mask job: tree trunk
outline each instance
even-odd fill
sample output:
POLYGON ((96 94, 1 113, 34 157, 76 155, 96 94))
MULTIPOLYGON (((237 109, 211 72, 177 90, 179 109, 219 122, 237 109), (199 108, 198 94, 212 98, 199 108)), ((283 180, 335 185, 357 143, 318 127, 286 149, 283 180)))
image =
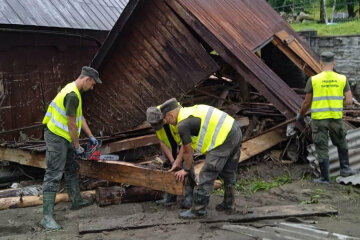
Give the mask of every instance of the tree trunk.
POLYGON ((356 14, 354 11, 354 3, 350 2, 348 4, 347 2, 347 7, 349 18, 354 18, 356 14))
POLYGON ((319 0, 320 2, 320 21, 321 23, 325 23, 324 7, 324 3, 323 0, 319 0))
POLYGON ((324 10, 324 14, 325 24, 328 24, 328 22, 327 10, 326 5, 326 0, 323 0, 323 4, 324 8, 323 6, 324 10))
MULTIPOLYGON (((0 201, 0 210, 4 209, 15 208, 21 208, 35 206, 44 204, 43 203, 42 198, 42 194, 41 196, 31 196, 15 197, 1 198, 0 201)), ((59 202, 70 201, 67 193, 57 193, 55 202, 57 203, 59 202)), ((82 197, 85 198, 93 198, 95 195, 95 190, 90 190, 92 191, 87 191, 81 192, 82 197)))
POLYGON ((333 22, 335 13, 336 1, 337 0, 334 0, 332 11, 331 22, 332 24, 333 22))
POLYGON ((111 187, 100 187, 96 189, 96 201, 98 206, 105 206, 115 204, 125 203, 132 202, 137 202, 152 201, 160 199, 164 196, 162 192, 149 189, 140 187, 133 187, 127 188, 119 186, 113 186, 111 187))

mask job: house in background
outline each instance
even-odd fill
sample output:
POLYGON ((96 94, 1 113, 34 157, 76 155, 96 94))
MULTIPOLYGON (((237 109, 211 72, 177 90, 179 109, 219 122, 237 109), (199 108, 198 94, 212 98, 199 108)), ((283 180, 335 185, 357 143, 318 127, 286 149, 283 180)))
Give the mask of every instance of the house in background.
MULTIPOLYGON (((2 0, 0 6, 0 132, 26 127, 30 128, 22 131, 26 136, 41 137, 42 133, 42 127, 32 128, 31 126, 39 125, 45 112, 46 105, 66 83, 75 79, 80 72, 82 66, 89 64, 128 2, 127 0, 31 0, 2 0)), ((5 134, 0 135, 0 139, 11 140, 17 140, 19 136, 19 131, 11 131, 5 134)))

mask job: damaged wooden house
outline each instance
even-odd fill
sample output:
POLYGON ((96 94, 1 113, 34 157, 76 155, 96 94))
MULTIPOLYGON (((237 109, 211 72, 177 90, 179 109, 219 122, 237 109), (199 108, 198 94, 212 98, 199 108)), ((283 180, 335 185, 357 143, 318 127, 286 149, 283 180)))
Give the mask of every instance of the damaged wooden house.
MULTIPOLYGON (((225 0, 221 3, 217 1, 193 0, 130 0, 121 14, 111 31, 91 62, 91 66, 98 69, 103 82, 95 90, 84 95, 84 113, 95 135, 103 140, 102 153, 120 153, 130 149, 133 153, 158 144, 158 140, 149 125, 144 125, 146 108, 157 105, 172 97, 188 103, 204 103, 204 98, 194 97, 198 92, 207 95, 207 100, 212 99, 211 103, 219 107, 224 103, 233 103, 231 96, 242 102, 249 101, 250 91, 255 92, 265 98, 282 121, 274 123, 277 127, 267 129, 257 136, 250 136, 243 142, 240 161, 248 159, 270 148, 284 140, 284 126, 295 117, 302 101, 301 97, 290 85, 295 81, 286 77, 273 61, 279 53, 284 64, 290 66, 305 79, 320 72, 319 60, 317 56, 274 10, 263 0, 225 0), (211 81, 222 82, 218 85, 211 86, 211 81)), ((5 89, 14 99, 11 104, 24 101, 23 97, 38 99, 30 104, 32 109, 37 109, 26 119, 21 114, 25 109, 17 111, 7 110, 2 106, 2 121, 21 118, 21 124, 3 124, 1 135, 5 140, 0 149, 0 159, 21 164, 44 168, 44 141, 38 140, 14 144, 11 140, 18 137, 19 132, 26 133, 26 126, 31 126, 41 122, 44 114, 42 104, 50 102, 58 88, 75 78, 74 73, 80 66, 78 61, 72 68, 71 74, 63 67, 57 72, 50 73, 61 77, 46 79, 41 70, 18 75, 20 79, 28 79, 21 95, 12 88, 5 89), (39 87, 36 95, 30 95, 37 85, 46 87, 46 92, 39 87)), ((176 182, 172 173, 144 168, 133 163, 80 161, 80 175, 159 190, 181 195, 183 186, 176 182)), ((231 112, 234 116, 241 108, 236 103, 231 112)), ((121 156, 122 160, 132 161, 130 155, 121 156)), ((6 83, 4 76, 2 82, 6 83)))

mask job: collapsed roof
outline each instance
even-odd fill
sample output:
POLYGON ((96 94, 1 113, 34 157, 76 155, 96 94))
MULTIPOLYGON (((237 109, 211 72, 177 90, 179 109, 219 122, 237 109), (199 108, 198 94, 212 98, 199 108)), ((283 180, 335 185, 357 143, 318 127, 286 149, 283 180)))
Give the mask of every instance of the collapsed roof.
POLYGON ((270 43, 278 48, 309 76, 320 71, 318 58, 278 14, 263 0, 227 0, 222 2, 201 0, 167 0, 163 1, 147 0, 131 0, 119 18, 104 44, 95 57, 91 65, 99 70, 104 83, 86 96, 84 106, 88 106, 93 99, 98 99, 98 104, 93 104, 85 110, 93 128, 101 129, 108 133, 112 133, 132 128, 144 121, 146 108, 152 105, 157 105, 170 97, 180 97, 220 68, 214 61, 209 54, 213 49, 246 80, 254 87, 284 115, 288 118, 294 117, 301 104, 302 100, 283 80, 264 63, 258 53, 261 48, 270 43))

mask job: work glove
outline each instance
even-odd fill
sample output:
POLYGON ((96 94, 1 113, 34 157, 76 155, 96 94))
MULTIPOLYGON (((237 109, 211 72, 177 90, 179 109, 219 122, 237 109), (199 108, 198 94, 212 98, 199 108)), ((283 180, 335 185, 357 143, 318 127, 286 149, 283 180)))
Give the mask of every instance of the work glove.
POLYGON ((97 146, 98 144, 98 140, 93 136, 92 135, 89 139, 89 140, 91 144, 92 145, 97 146))
POLYGON ((84 154, 84 148, 80 146, 76 148, 75 149, 75 155, 79 157, 83 156, 84 154))
POLYGON ((304 116, 303 116, 298 113, 297 112, 296 121, 300 123, 304 123, 304 116))

